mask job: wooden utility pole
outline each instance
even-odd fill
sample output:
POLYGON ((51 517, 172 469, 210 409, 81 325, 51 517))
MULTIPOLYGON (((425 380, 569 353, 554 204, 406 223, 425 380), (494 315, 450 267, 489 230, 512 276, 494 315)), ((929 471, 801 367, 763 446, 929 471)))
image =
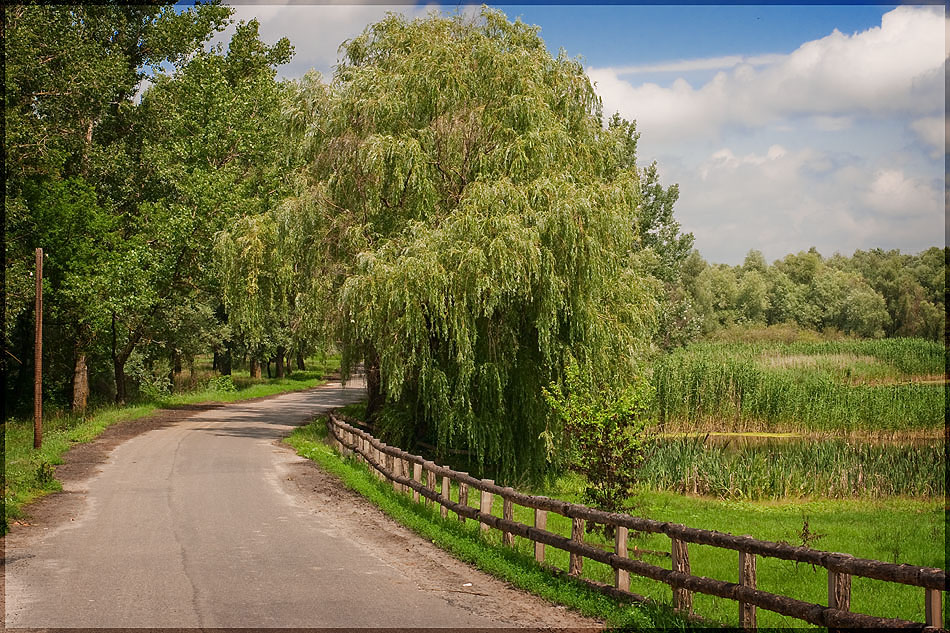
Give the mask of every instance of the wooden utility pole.
POLYGON ((36 274, 35 337, 34 386, 34 448, 39 449, 42 444, 42 324, 43 316, 42 297, 43 253, 42 248, 36 248, 36 274))

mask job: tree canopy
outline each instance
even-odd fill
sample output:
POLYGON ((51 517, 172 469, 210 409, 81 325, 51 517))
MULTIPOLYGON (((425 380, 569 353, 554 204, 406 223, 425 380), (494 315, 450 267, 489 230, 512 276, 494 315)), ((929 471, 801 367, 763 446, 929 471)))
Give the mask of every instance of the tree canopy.
POLYGON ((618 120, 605 128, 598 99, 580 63, 561 54, 552 58, 534 27, 508 20, 499 12, 484 8, 476 18, 434 16, 413 21, 392 14, 340 48, 344 57, 330 84, 297 85, 302 105, 293 113, 306 147, 303 190, 281 210, 286 221, 294 222, 297 248, 288 248, 304 276, 321 281, 308 285, 309 303, 326 314, 325 332, 341 343, 346 369, 365 361, 371 383, 370 408, 389 403, 377 422, 389 437, 470 450, 480 463, 497 465, 500 477, 542 472, 546 465, 541 436, 549 419, 541 387, 561 379, 568 359, 619 381, 630 378, 652 331, 656 283, 634 265, 642 198, 634 125, 618 120))

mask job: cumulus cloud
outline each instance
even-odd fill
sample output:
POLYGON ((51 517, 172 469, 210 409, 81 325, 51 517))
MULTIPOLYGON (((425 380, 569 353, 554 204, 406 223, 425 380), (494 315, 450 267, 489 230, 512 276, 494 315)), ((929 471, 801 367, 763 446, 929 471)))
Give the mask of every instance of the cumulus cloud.
POLYGON ((949 135, 945 116, 932 116, 914 120, 911 124, 911 128, 916 134, 918 138, 927 147, 931 150, 931 158, 939 158, 945 155, 949 135))
POLYGON ((671 163, 663 173, 664 178, 681 185, 676 214, 684 229, 694 233, 697 247, 709 261, 737 264, 751 247, 761 250, 770 260, 814 246, 825 255, 878 246, 916 252, 933 245, 943 222, 943 206, 938 184, 909 174, 900 169, 874 169, 859 157, 835 154, 812 147, 792 149, 777 144, 758 152, 738 153, 726 146, 708 154, 696 168, 680 162, 671 163))
POLYGON ((932 185, 918 178, 908 177, 901 169, 881 169, 876 172, 864 196, 864 200, 870 208, 883 214, 904 217, 922 215, 932 211, 940 205, 941 195, 932 185))
MULTIPOLYGON (((607 113, 618 111, 627 118, 635 118, 652 138, 663 140, 703 134, 715 137, 726 126, 755 127, 793 117, 815 117, 813 123, 826 129, 849 124, 851 116, 888 116, 900 113, 929 117, 942 110, 944 86, 945 34, 948 23, 942 8, 901 6, 883 16, 881 26, 848 36, 836 30, 826 37, 805 43, 788 55, 746 59, 718 73, 705 84, 697 88, 680 78, 667 87, 652 83, 637 85, 621 77, 624 68, 588 68, 589 77, 596 83, 607 113)), ((722 67, 724 58, 713 58, 710 67, 722 67)), ((673 71, 678 62, 664 65, 673 71)), ((701 65, 694 59, 692 69, 701 65)))

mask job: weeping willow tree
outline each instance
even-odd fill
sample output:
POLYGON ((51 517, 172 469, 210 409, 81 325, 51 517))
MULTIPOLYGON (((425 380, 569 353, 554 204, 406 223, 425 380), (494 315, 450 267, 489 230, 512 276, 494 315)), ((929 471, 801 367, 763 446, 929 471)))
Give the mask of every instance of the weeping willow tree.
POLYGON ((553 423, 541 389, 563 379, 566 366, 573 362, 605 381, 623 384, 635 374, 639 357, 654 326, 655 282, 635 266, 639 242, 635 226, 641 200, 634 125, 615 117, 605 128, 599 100, 579 61, 549 54, 535 27, 508 21, 502 13, 484 8, 476 18, 433 16, 413 21, 392 14, 340 48, 344 58, 329 85, 308 78, 298 83, 288 119, 303 157, 306 186, 279 211, 295 241, 297 272, 307 277, 307 308, 324 316, 324 333, 342 347, 345 371, 364 361, 368 375, 370 412, 389 439, 468 450, 481 465, 503 480, 536 475, 547 468, 549 454, 541 437, 551 437, 553 423))

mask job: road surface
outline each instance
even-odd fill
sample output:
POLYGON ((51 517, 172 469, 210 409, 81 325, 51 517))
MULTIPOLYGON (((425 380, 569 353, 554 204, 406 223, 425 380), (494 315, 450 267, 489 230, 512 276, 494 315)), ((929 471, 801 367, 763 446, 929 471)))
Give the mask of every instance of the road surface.
POLYGON ((7 627, 169 628, 222 627, 435 627, 476 628, 521 626, 590 627, 594 622, 505 586, 457 561, 396 524, 311 463, 297 456, 279 440, 318 412, 362 398, 362 384, 350 382, 345 389, 338 383, 307 391, 200 412, 185 419, 128 439, 114 448, 90 478, 65 486, 76 510, 48 525, 17 526, 5 539, 5 623, 7 627))

